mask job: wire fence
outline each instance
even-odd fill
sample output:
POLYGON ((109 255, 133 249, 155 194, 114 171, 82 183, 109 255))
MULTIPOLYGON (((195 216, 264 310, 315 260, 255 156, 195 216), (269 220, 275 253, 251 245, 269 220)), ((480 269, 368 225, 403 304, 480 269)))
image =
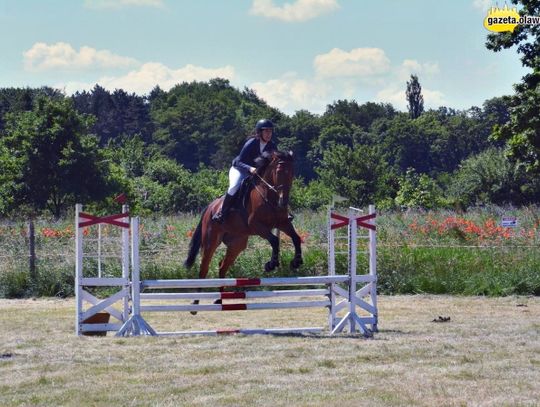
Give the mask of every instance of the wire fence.
MULTIPOLYGON (((540 246, 538 211, 534 208, 526 208, 515 217, 520 219, 519 228, 501 228, 494 219, 504 211, 497 209, 491 213, 481 211, 466 218, 457 216, 453 213, 399 213, 385 214, 377 219, 378 229, 378 247, 383 268, 393 254, 398 259, 406 253, 452 251, 465 256, 470 252, 482 253, 502 261, 513 253, 518 257, 538 258, 540 246)), ((35 237, 32 250, 30 231, 28 223, 6 221, 0 222, 0 273, 29 268, 32 260, 37 267, 67 268, 74 267, 75 257, 74 226, 69 220, 54 221, 43 219, 35 221, 35 237)), ((190 239, 198 221, 198 215, 184 215, 144 219, 140 227, 140 257, 145 263, 172 264, 181 265, 187 254, 190 239)), ((100 229, 94 226, 84 230, 84 252, 90 265, 111 263, 121 256, 120 231, 113 226, 103 224, 100 229)), ((302 240, 304 253, 314 252, 327 253, 326 212, 307 212, 296 215, 295 224, 302 240)), ((270 251, 269 243, 257 237, 250 239, 247 252, 265 253, 270 251)), ((289 237, 280 234, 282 253, 293 252, 293 247, 289 237)), ((346 239, 336 240, 336 251, 346 252, 346 239)), ((359 240, 359 253, 366 250, 367 241, 359 240)), ((321 263, 327 259, 318 259, 321 263)))

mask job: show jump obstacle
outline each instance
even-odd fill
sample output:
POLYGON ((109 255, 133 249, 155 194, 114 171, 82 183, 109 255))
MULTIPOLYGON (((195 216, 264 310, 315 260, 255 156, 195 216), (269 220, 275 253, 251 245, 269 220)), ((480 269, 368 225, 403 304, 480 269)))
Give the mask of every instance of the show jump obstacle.
POLYGON ((329 210, 328 235, 328 276, 273 278, 177 279, 161 280, 141 280, 139 264, 139 217, 130 218, 125 206, 120 214, 103 217, 98 217, 82 212, 82 205, 76 205, 76 296, 77 302, 76 333, 116 331, 118 336, 161 335, 213 335, 237 333, 254 334, 322 332, 324 328, 318 327, 260 329, 233 329, 173 332, 156 332, 143 318, 143 313, 162 312, 243 311, 276 309, 295 309, 312 307, 328 309, 328 331, 334 334, 346 331, 370 336, 377 331, 377 291, 375 207, 370 205, 368 215, 360 216, 352 209, 346 216, 329 210), (100 224, 107 224, 122 228, 121 246, 122 278, 90 277, 83 277, 83 249, 84 229, 100 224), (336 275, 336 255, 342 253, 335 249, 340 247, 339 240, 347 241, 348 273, 344 275, 336 275), (369 269, 365 274, 357 274, 358 241, 366 238, 369 269), (118 291, 106 299, 99 299, 88 292, 88 287, 117 287, 118 291), (105 311, 118 321, 114 323, 87 323, 96 314, 105 311), (220 300, 213 304, 186 304, 184 300, 220 300), (224 300, 238 300, 259 299, 264 302, 240 303, 223 303, 224 300), (265 302, 270 298, 295 298, 296 301, 265 302), (265 291, 255 291, 252 287, 277 287, 280 289, 265 291), (223 291, 231 286, 248 289, 244 291, 223 291), (217 288, 214 292, 194 292, 194 289, 203 289, 217 288), (368 233, 359 235, 358 228, 367 229, 368 233), (343 227, 347 227, 347 235, 339 234, 343 227), (89 309, 84 307, 86 302, 90 304, 89 309))
POLYGON ((76 317, 76 335, 91 332, 97 332, 118 331, 129 318, 130 280, 130 255, 129 251, 130 243, 130 229, 129 216, 126 205, 122 207, 122 213, 104 217, 99 217, 82 212, 82 205, 78 204, 76 208, 75 219, 75 250, 76 254, 75 271, 76 317), (120 242, 121 252, 120 256, 122 274, 121 278, 102 277, 101 268, 101 262, 103 258, 101 251, 101 245, 104 239, 101 234, 101 224, 107 224, 121 228, 121 235, 120 242), (84 253, 83 239, 86 230, 94 226, 98 228, 96 243, 97 249, 96 253, 84 253), (97 277, 83 277, 83 267, 85 258, 93 258, 97 260, 98 269, 97 277), (88 291, 88 287, 110 287, 118 291, 106 299, 99 299, 88 291), (117 321, 112 323, 90 323, 100 312, 106 312, 117 321), (120 310, 112 305, 120 303, 120 310), (91 306, 85 309, 87 305, 91 306))

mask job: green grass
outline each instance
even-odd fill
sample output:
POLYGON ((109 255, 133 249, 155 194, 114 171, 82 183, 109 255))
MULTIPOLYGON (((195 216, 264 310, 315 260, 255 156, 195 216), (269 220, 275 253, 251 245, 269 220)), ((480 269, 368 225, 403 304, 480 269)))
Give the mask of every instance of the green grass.
MULTIPOLYGON (((494 207, 479 209, 461 215, 448 211, 430 212, 402 212, 380 213, 378 219, 378 288, 382 294, 410 294, 421 293, 498 296, 517 295, 540 295, 540 242, 538 208, 506 209, 494 207), (519 228, 509 230, 497 227, 502 215, 518 216, 519 228)), ((34 296, 68 297, 73 295, 74 267, 74 240, 72 234, 71 219, 53 223, 42 220, 36 226, 37 276, 33 279, 29 277, 28 266, 27 241, 24 224, 0 224, 0 297, 15 298, 34 296)), ((142 218, 141 223, 141 275, 143 279, 197 278, 197 266, 190 270, 183 268, 191 232, 198 222, 198 215, 183 215, 171 217, 142 218)), ((298 212, 294 224, 305 241, 303 246, 304 264, 295 275, 323 275, 327 273, 326 212, 298 212)), ((250 240, 249 248, 242 253, 228 274, 232 277, 260 277, 270 256, 270 247, 262 239, 255 237, 250 240)), ((266 277, 292 275, 289 265, 294 253, 289 239, 282 235, 281 266, 266 277)), ((119 260, 107 259, 102 266, 105 275, 121 276, 119 260)), ((97 276, 97 263, 95 259, 85 259, 85 276, 97 276)), ((217 277, 218 264, 224 253, 223 247, 216 253, 211 266, 210 277, 217 277)), ((103 245, 101 252, 119 254, 119 246, 108 240, 103 245)), ((346 255, 337 257, 337 273, 346 273, 346 255)), ((113 227, 105 227, 102 234, 107 238, 113 238, 117 232, 113 227)), ((359 255, 359 272, 367 269, 367 260, 359 255)), ((90 241, 84 252, 97 252, 96 243, 90 241)), ((95 238, 91 232, 88 238, 95 238)))
POLYGON ((479 248, 448 247, 414 248, 394 248, 379 248, 379 291, 386 293, 423 293, 502 296, 509 295, 540 295, 540 275, 537 271, 540 266, 539 254, 537 249, 515 247, 479 248))
MULTIPOLYGON (((75 337, 74 332, 74 299, 0 300, 0 356, 0 391, 0 406, 209 406, 365 406, 536 406, 540 397, 540 358, 537 353, 540 348, 540 297, 513 297, 496 298, 430 295, 392 296, 379 297, 379 332, 371 339, 349 334, 330 336, 326 330, 321 335, 279 335, 117 338, 111 335, 104 337, 75 337), (432 323, 439 315, 451 317, 448 323, 432 323)), ((144 316, 156 328, 167 330, 302 326, 325 326, 327 310, 309 308, 293 314, 290 310, 256 311, 248 315, 244 312, 187 314, 148 313, 144 316)))

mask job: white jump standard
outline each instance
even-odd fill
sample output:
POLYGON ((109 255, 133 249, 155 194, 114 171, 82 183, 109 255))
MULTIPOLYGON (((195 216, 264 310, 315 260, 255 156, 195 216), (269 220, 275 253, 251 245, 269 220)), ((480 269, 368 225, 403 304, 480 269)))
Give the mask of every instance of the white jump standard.
MULTIPOLYGON (((328 226, 329 248, 329 275, 306 277, 199 279, 141 280, 139 264, 139 218, 132 218, 130 222, 131 242, 123 241, 124 253, 131 249, 131 276, 130 282, 131 318, 124 318, 122 327, 115 326, 118 336, 161 335, 221 335, 238 333, 249 334, 272 334, 318 332, 323 331, 323 327, 231 329, 170 332, 157 332, 144 319, 141 314, 151 312, 249 311, 268 309, 327 308, 329 312, 328 329, 333 334, 345 331, 361 333, 368 336, 377 331, 376 274, 376 232, 374 207, 370 206, 370 215, 358 217, 352 213, 346 216, 331 212, 328 226), (348 273, 344 275, 335 275, 335 248, 336 230, 344 226, 348 227, 347 243, 348 251, 348 273), (360 238, 369 239, 369 274, 356 275, 357 240, 360 238), (281 302, 267 302, 222 304, 220 300, 230 300, 284 298, 309 297, 309 299, 281 302), (214 300, 214 304, 163 304, 164 300, 170 301, 195 300, 214 300), (191 292, 195 288, 219 288, 217 292, 191 292), (357 227, 369 228, 368 236, 357 236, 357 227), (280 287, 270 291, 254 291, 249 287, 280 287), (222 291, 226 287, 246 287, 245 291, 222 291), (172 290, 176 292, 152 292, 156 290, 172 290), (311 286, 302 290, 301 286, 311 286)), ((106 305, 98 308, 103 309, 115 301, 111 296, 106 305)), ((125 291, 116 295, 125 301, 125 291)), ((123 278, 117 282, 123 284, 127 281, 123 278)), ((78 312, 78 324, 82 321, 78 312)), ((127 289, 126 285, 122 285, 123 289, 127 289)), ((82 332, 78 328, 77 335, 82 332)))
POLYGON ((80 335, 87 332, 97 332, 118 331, 128 319, 129 315, 130 282, 129 273, 130 258, 129 249, 129 236, 130 224, 121 219, 128 218, 127 206, 123 206, 122 213, 104 217, 99 217, 82 212, 82 205, 76 205, 75 218, 75 252, 76 256, 75 267, 76 320, 76 334, 80 335), (122 251, 120 256, 121 260, 122 278, 109 278, 101 276, 101 232, 98 236, 98 252, 97 256, 98 268, 98 277, 84 277, 83 268, 84 230, 95 225, 99 226, 101 224, 107 224, 122 228, 121 238, 118 243, 122 251), (87 291, 86 287, 116 287, 120 290, 106 299, 99 299, 87 291), (116 319, 116 323, 86 323, 86 321, 102 311, 106 312, 116 319), (112 306, 117 302, 121 302, 121 311, 112 306), (90 304, 90 308, 85 309, 86 302, 90 304))

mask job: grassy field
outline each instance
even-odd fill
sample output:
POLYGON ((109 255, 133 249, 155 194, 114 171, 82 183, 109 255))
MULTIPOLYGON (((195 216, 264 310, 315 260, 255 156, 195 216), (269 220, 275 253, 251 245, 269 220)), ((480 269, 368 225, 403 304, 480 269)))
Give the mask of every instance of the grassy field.
MULTIPOLYGON (((257 405, 288 406, 536 406, 540 403, 540 297, 510 297, 500 298, 436 296, 417 295, 413 296, 381 296, 379 300, 380 332, 371 339, 348 335, 333 337, 324 334, 315 336, 246 336, 142 338, 74 337, 74 303, 73 299, 0 300, 0 406, 6 406, 251 406, 257 405), (440 317, 450 317, 449 322, 432 322, 440 317)), ((199 314, 195 317, 185 314, 149 315, 148 320, 159 329, 204 329, 247 327, 319 326, 327 320, 323 310, 302 310, 291 320, 286 311, 247 313, 240 312, 199 314)))

